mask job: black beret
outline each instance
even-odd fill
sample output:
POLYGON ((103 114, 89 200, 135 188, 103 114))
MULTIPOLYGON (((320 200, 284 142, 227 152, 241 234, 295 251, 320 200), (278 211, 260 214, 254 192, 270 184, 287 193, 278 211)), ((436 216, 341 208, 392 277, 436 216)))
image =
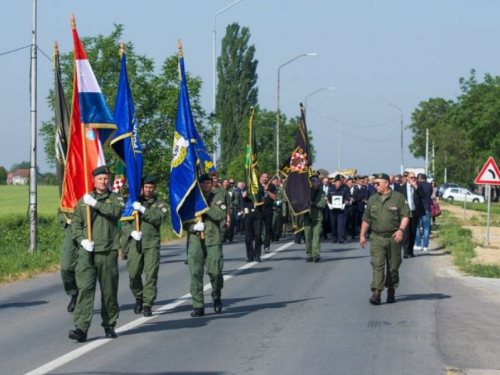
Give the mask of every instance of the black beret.
POLYGON ((199 176, 198 180, 200 183, 203 182, 208 181, 212 181, 212 179, 210 175, 208 174, 203 174, 199 176))
POLYGON ((384 173, 378 173, 374 175, 374 178, 377 179, 381 179, 385 180, 390 181, 390 179, 388 175, 384 173))
POLYGON ((148 184, 156 184, 156 177, 154 175, 150 174, 147 174, 143 179, 142 183, 143 185, 148 184))
POLYGON ((110 170, 108 166, 107 165, 103 165, 96 168, 92 171, 92 175, 95 176, 102 174, 110 174, 110 170))

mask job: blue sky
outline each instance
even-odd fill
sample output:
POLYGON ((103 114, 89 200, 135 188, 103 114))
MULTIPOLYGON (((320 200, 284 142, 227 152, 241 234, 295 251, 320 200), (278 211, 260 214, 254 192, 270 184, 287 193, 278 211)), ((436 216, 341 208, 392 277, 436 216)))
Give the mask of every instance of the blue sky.
MULTIPOLYGON (((352 0, 244 0, 217 17, 217 48, 228 24, 234 22, 249 27, 259 63, 258 68, 259 103, 262 108, 276 110, 276 83, 278 66, 300 54, 314 51, 318 56, 301 58, 281 69, 281 111, 288 116, 299 115, 298 106, 305 96, 325 86, 334 86, 335 90, 321 92, 309 98, 308 127, 313 133, 317 154, 316 168, 336 169, 338 165, 338 124, 332 117, 342 121, 341 168, 357 168, 362 173, 378 172, 399 173, 400 157, 398 111, 386 104, 391 101, 403 110, 405 126, 409 123, 411 114, 420 101, 435 97, 454 99, 460 94, 458 80, 475 68, 480 79, 487 72, 497 75, 500 68, 499 25, 500 2, 493 0, 421 0, 417 1, 375 0, 368 1, 352 0), (392 120, 387 125, 369 127, 392 120)), ((50 56, 56 39, 62 52, 71 51, 72 45, 69 15, 75 13, 79 36, 109 34, 115 22, 125 25, 124 41, 132 41, 138 53, 154 58, 158 68, 166 57, 176 53, 176 40, 182 38, 186 60, 186 68, 203 79, 202 102, 208 113, 212 108, 212 34, 213 14, 232 2, 224 0, 155 0, 133 1, 87 0, 83 1, 52 0, 38 2, 38 46, 50 56)), ((29 48, 0 58, 1 83, 0 164, 9 169, 14 163, 29 159, 30 149, 29 83, 29 48)), ((0 53, 31 44, 31 0, 5 2, 0 17, 0 53)), ((38 124, 51 117, 45 98, 53 83, 52 64, 39 53, 38 70, 38 124)), ((414 159, 407 149, 412 134, 405 130, 405 167, 423 166, 423 160, 414 159)), ((42 171, 49 171, 41 139, 38 141, 38 160, 42 171)))

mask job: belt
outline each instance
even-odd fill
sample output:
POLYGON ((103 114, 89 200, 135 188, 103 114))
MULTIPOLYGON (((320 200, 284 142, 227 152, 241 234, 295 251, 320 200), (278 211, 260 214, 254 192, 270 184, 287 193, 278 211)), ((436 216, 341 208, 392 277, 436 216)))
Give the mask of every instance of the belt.
POLYGON ((387 238, 389 238, 393 236, 394 232, 380 232, 372 231, 372 233, 380 237, 387 238))

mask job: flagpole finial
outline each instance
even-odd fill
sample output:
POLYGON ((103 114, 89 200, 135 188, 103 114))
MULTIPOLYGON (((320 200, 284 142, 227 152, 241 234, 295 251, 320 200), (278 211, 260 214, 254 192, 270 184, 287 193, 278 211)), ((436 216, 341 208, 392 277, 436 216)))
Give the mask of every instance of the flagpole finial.
POLYGON ((59 53, 58 44, 56 40, 54 43, 54 53, 55 55, 59 55, 59 53))
POLYGON ((76 24, 74 14, 70 14, 72 15, 70 16, 72 29, 76 29, 76 24))
POLYGON ((122 56, 125 51, 125 46, 123 42, 120 42, 120 56, 122 56))
POLYGON ((181 41, 182 40, 178 39, 178 43, 179 57, 183 57, 183 53, 181 41))

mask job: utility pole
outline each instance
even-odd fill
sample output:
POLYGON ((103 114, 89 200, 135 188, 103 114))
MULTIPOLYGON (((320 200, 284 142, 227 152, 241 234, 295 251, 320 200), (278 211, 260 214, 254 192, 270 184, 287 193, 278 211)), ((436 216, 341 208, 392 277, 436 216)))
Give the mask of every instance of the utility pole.
POLYGON ((426 132, 426 141, 425 158, 425 174, 428 175, 429 150, 429 130, 427 127, 426 132))
POLYGON ((432 174, 433 180, 435 177, 435 144, 433 140, 432 145, 432 174))
POLYGON ((338 123, 339 127, 339 137, 338 150, 338 170, 340 174, 341 168, 341 147, 342 127, 340 122, 338 123))
POLYGON ((37 161, 36 159, 37 115, 37 39, 36 28, 37 30, 37 0, 32 0, 32 33, 31 56, 31 77, 30 84, 31 130, 30 170, 30 184, 29 207, 30 235, 30 245, 29 252, 32 253, 36 251, 37 241, 37 161))

